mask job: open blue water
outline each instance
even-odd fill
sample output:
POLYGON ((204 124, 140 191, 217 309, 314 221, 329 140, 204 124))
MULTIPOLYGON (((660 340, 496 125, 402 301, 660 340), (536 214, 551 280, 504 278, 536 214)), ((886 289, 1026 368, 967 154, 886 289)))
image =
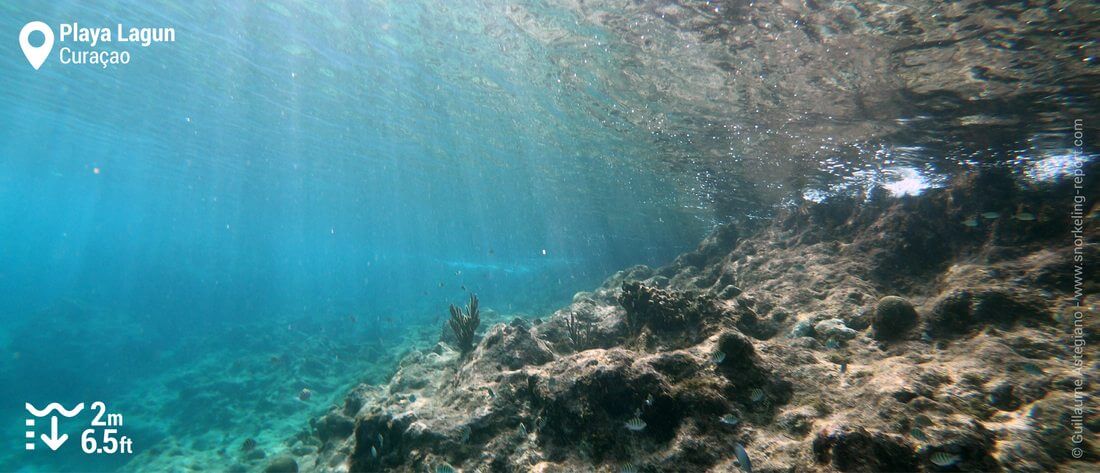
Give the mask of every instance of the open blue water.
MULTIPOLYGON (((874 182, 901 193, 917 193, 974 164, 1018 163, 1023 172, 1057 174, 1074 116, 1092 117, 1097 108, 1087 48, 1068 49, 1057 75, 970 82, 947 75, 954 65, 901 81, 873 58, 908 51, 873 39, 910 34, 852 12, 870 11, 836 6, 845 28, 824 26, 793 39, 784 35, 823 17, 790 13, 795 29, 737 33, 771 24, 739 24, 751 2, 527 2, 452 0, 396 2, 231 1, 68 1, 0 3, 0 446, 0 471, 108 470, 121 467, 130 457, 84 455, 78 448, 79 425, 63 424, 71 439, 60 452, 24 451, 24 404, 106 402, 124 414, 138 454, 170 438, 199 438, 202 429, 219 432, 217 439, 191 442, 187 453, 237 447, 249 423, 283 436, 271 403, 300 425, 364 376, 377 380, 393 362, 391 355, 411 346, 411 328, 438 325, 448 306, 477 293, 486 309, 510 315, 545 316, 626 266, 663 264, 694 245, 717 222, 768 217, 774 206, 874 182), (98 46, 132 53, 131 64, 104 67, 60 64, 60 41, 39 71, 29 66, 15 39, 32 19, 51 25, 172 27, 177 40, 163 44, 98 46), (286 358, 316 359, 324 374, 281 373, 286 358), (309 406, 289 403, 307 379, 322 401, 309 406), (733 61, 755 33, 765 51, 733 61), (287 385, 251 383, 233 369, 287 385), (236 405, 260 399, 254 411, 236 405)), ((1080 30, 1068 30, 1066 42, 1087 42, 1080 30)), ((973 55, 990 64, 1000 57, 973 55)))
MULTIPOLYGON (((278 327, 296 320, 384 320, 399 324, 436 316, 473 291, 491 308, 508 313, 547 313, 626 265, 663 263, 699 239, 708 222, 678 199, 669 180, 643 166, 649 151, 637 145, 638 133, 611 129, 583 111, 592 95, 563 86, 541 66, 524 60, 538 44, 506 41, 514 33, 507 21, 473 15, 433 18, 430 8, 460 8, 451 2, 420 6, 350 2, 344 5, 268 4, 257 2, 131 2, 97 6, 89 2, 30 2, 0 6, 0 154, 0 411, 7 438, 22 436, 23 405, 113 398, 143 388, 149 377, 193 360, 192 340, 218 337, 228 326, 250 323, 278 327), (178 41, 132 50, 132 64, 107 68, 58 64, 56 56, 35 72, 13 41, 23 24, 33 19, 53 24, 172 26, 178 41)), ((1 471, 30 459, 48 466, 45 452, 4 452, 1 471)))

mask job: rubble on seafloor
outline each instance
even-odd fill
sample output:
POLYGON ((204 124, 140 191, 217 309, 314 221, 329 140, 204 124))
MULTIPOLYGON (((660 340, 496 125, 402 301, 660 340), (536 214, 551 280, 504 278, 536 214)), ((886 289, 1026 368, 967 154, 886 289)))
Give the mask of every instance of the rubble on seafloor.
MULTIPOLYGON (((1074 246, 1069 238, 1068 184, 1024 187, 1003 172, 969 174, 951 186, 908 197, 837 198, 787 211, 771 223, 751 231, 729 225, 718 228, 695 249, 658 270, 640 266, 616 273, 595 291, 576 294, 573 303, 544 320, 519 318, 483 328, 472 351, 465 356, 442 341, 431 350, 408 353, 386 385, 361 385, 290 443, 320 446, 297 450, 296 464, 304 471, 510 472, 597 471, 742 471, 737 449, 743 448, 755 471, 1083 471, 1096 465, 1100 418, 1088 411, 1077 425, 1071 422, 1076 378, 1072 358, 1074 246), (1070 440, 1076 425, 1085 430, 1081 459, 1072 457, 1070 440)), ((1096 264, 1083 273, 1084 340, 1098 344, 1096 264)), ((1082 250, 1087 261, 1100 261, 1094 207, 1082 250)), ((1099 371, 1095 360, 1083 368, 1086 381, 1099 371)), ((1091 406, 1095 386, 1080 387, 1091 406)))

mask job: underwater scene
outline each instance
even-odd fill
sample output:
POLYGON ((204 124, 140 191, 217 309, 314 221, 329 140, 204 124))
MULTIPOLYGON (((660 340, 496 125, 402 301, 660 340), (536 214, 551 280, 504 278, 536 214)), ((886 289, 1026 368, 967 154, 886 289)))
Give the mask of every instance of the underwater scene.
POLYGON ((57 1, 0 2, 0 255, 0 472, 599 472, 1100 472, 1100 358, 1100 3, 1087 1, 893 0, 439 0, 57 1))

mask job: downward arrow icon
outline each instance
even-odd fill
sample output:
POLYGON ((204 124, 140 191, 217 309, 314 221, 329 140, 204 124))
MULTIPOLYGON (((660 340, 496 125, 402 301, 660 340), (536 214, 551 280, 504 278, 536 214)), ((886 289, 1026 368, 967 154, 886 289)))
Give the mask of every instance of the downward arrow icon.
POLYGON ((63 434, 58 438, 58 420, 56 416, 51 416, 51 432, 49 436, 45 434, 41 434, 42 441, 52 450, 56 451, 68 438, 68 434, 63 434))

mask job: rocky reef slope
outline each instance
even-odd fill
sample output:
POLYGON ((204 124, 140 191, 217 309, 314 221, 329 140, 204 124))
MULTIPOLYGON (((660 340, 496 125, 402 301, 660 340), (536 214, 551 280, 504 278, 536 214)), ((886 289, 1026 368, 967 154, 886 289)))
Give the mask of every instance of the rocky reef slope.
MULTIPOLYGON (((634 267, 614 275, 595 291, 576 294, 573 303, 544 320, 518 319, 486 327, 473 351, 462 357, 443 337, 433 350, 408 354, 385 386, 361 385, 291 442, 319 447, 275 467, 296 466, 303 471, 601 471, 739 471, 737 449, 743 447, 756 471, 1084 471, 1098 459, 1094 435, 1100 424, 1093 413, 1083 416, 1082 459, 1071 455, 1075 388, 1087 405, 1094 405, 1088 380, 1099 372, 1095 359, 1083 366, 1084 386, 1072 362, 1075 307, 1069 183, 1041 188, 1022 186, 1004 173, 975 174, 919 197, 842 198, 800 207, 753 231, 724 225, 696 248, 663 268, 634 267)), ((1086 264, 1080 301, 1085 310, 1081 335, 1090 344, 1097 344, 1097 264, 1086 264)), ((1084 262, 1097 262, 1100 251, 1093 207, 1083 250, 1084 262)))

